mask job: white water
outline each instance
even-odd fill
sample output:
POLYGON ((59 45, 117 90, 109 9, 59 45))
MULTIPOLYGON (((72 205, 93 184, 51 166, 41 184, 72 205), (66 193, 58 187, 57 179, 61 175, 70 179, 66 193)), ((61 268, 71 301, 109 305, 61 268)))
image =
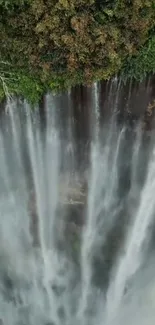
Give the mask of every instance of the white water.
POLYGON ((143 256, 143 244, 147 237, 148 233, 148 228, 152 221, 154 216, 155 204, 152 193, 154 193, 155 189, 155 153, 153 150, 153 155, 149 164, 148 169, 148 173, 144 187, 141 192, 139 205, 136 214, 135 219, 125 241, 125 249, 124 256, 120 258, 120 261, 118 261, 118 267, 110 285, 109 290, 107 295, 108 299, 107 302, 107 306, 109 313, 107 322, 108 324, 116 321, 115 318, 119 313, 119 309, 120 311, 125 288, 127 282, 130 278, 137 270, 140 266, 143 256))
POLYGON ((95 115, 95 120, 93 124, 95 128, 94 133, 94 139, 95 137, 97 142, 99 137, 100 123, 100 113, 99 96, 99 86, 98 82, 95 82, 94 87, 94 95, 93 93, 94 103, 93 108, 95 115))
MULTIPOLYGON (((125 126, 119 130, 114 122, 99 131, 99 96, 95 85, 95 108, 97 133, 91 146, 90 161, 88 176, 88 193, 82 193, 87 197, 83 207, 83 212, 84 224, 80 231, 78 249, 78 256, 76 262, 68 250, 68 245, 74 245, 69 240, 70 233, 65 231, 66 217, 70 210, 70 203, 64 205, 63 201, 67 200, 67 196, 70 191, 70 181, 66 182, 66 177, 70 180, 73 176, 74 149, 68 157, 68 165, 72 167, 69 174, 69 168, 61 169, 64 159, 61 149, 64 143, 60 136, 59 123, 55 106, 55 99, 48 95, 46 103, 47 115, 47 125, 45 137, 43 142, 38 119, 36 112, 32 114, 27 104, 21 104, 22 112, 20 117, 18 104, 9 100, 7 109, 8 115, 4 118, 3 127, 0 133, 0 317, 2 324, 17 325, 58 325, 62 324, 71 325, 78 324, 89 325, 104 324, 109 325, 116 324, 121 325, 125 323, 154 325, 155 309, 155 284, 154 265, 155 261, 153 257, 147 258, 149 243, 155 212, 155 143, 150 149, 144 184, 140 183, 137 176, 140 172, 141 166, 140 154, 143 149, 141 145, 142 137, 137 129, 137 137, 132 150, 131 161, 127 162, 126 152, 131 145, 131 141, 125 139, 128 131, 125 126), (124 236, 120 240, 116 251, 112 254, 108 245, 109 233, 115 233, 111 240, 117 240, 117 222, 123 229, 124 236), (126 185, 121 179, 122 168, 127 163, 131 165, 130 189, 122 195, 122 187, 126 185), (104 266, 101 286, 96 285, 94 273, 100 268, 93 262, 97 256, 104 266), (27 171, 27 162, 23 157, 23 147, 29 158, 30 172, 27 171), (112 265, 108 270, 106 253, 112 260, 112 265), (37 245, 33 245, 35 232, 39 238, 37 245), (134 208, 131 207, 134 192, 134 208), (108 273, 109 281, 104 279, 108 273), (127 213, 128 218, 124 218, 127 213)), ((68 142, 74 144, 71 131, 74 125, 69 125, 68 142)), ((73 179, 74 187, 71 192, 77 188, 76 180, 73 179)), ((73 256, 77 253, 72 246, 73 256)))

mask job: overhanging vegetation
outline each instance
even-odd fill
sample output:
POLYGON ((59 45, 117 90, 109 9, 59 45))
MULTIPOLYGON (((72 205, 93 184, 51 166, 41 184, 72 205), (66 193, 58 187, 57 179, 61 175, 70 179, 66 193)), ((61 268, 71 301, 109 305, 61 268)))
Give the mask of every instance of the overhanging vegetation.
POLYGON ((23 96, 33 103, 39 100, 40 96, 48 89, 52 89, 57 90, 67 88, 79 84, 89 84, 95 80, 108 79, 119 72, 125 80, 130 77, 138 79, 142 79, 149 73, 154 73, 155 69, 155 4, 154 0, 43 0, 0 0, 0 97, 2 98, 5 94, 5 87, 7 87, 10 93, 23 96))

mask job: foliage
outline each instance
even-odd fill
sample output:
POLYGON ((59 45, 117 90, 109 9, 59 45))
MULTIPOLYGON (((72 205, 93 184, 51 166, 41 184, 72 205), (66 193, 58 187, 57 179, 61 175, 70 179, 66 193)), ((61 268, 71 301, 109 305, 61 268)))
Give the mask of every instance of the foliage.
POLYGON ((0 101, 4 98, 7 93, 17 95, 25 98, 32 104, 34 104, 39 101, 39 100, 41 96, 44 92, 46 90, 44 85, 41 83, 40 79, 35 76, 33 76, 29 74, 22 70, 16 70, 13 68, 9 66, 8 70, 8 66, 4 68, 4 65, 0 64, 0 82, 1 80, 0 87, 0 101))
POLYGON ((26 0, 0 0, 0 4, 1 8, 8 10, 13 9, 18 6, 22 6, 30 1, 26 0))
POLYGON ((142 80, 144 78, 149 74, 155 73, 155 36, 151 37, 145 45, 146 46, 141 47, 137 55, 138 56, 132 56, 134 57, 129 56, 124 63, 124 65, 121 72, 123 77, 125 80, 130 77, 130 78, 134 78, 138 80, 142 80))
POLYGON ((154 63, 152 58, 154 49, 155 25, 155 0, 45 0, 0 0, 0 37, 1 41, 0 54, 0 62, 7 62, 10 64, 5 66, 5 74, 12 73, 13 66, 16 81, 12 82, 7 80, 9 91, 21 94, 33 100, 37 100, 42 92, 48 88, 57 90, 81 83, 90 83, 94 80, 107 79, 122 70, 124 77, 132 76, 138 78, 142 78, 147 73, 154 72, 154 63))

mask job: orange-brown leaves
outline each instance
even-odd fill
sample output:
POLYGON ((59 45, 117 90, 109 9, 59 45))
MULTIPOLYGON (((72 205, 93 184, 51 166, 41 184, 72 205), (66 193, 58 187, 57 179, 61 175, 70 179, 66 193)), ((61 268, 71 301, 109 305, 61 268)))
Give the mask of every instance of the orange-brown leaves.
POLYGON ((77 56, 73 53, 69 53, 67 59, 67 64, 68 70, 72 72, 73 71, 77 69, 78 67, 78 63, 77 56))
POLYGON ((71 25, 72 29, 76 32, 76 34, 81 36, 85 34, 86 33, 87 33, 88 26, 89 22, 89 18, 87 16, 83 15, 79 16, 75 16, 71 18, 71 25))
POLYGON ((107 1, 87 0, 26 0, 25 4, 18 8, 18 11, 13 9, 1 17, 0 36, 1 42, 0 55, 5 59, 9 60, 17 67, 23 65, 31 69, 36 71, 38 66, 38 72, 41 77, 49 74, 49 79, 51 76, 51 71, 56 74, 59 81, 62 77, 62 70, 64 73, 63 79, 74 74, 78 75, 77 80, 81 80, 81 70, 84 80, 91 80, 94 78, 108 78, 118 71, 126 58, 132 55, 136 55, 141 48, 146 42, 155 26, 155 7, 154 0, 111 0, 107 1))

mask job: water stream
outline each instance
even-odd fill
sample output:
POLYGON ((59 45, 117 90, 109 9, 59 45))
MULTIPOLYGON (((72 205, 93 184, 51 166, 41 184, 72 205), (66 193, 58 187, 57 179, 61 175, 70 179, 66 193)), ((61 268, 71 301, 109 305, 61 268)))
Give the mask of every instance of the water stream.
POLYGON ((46 98, 46 126, 43 131, 37 108, 32 110, 27 103, 17 100, 8 99, 7 112, 2 118, 0 130, 0 324, 7 325, 90 325, 103 324, 107 325, 140 324, 154 325, 155 309, 155 293, 154 254, 155 202, 154 198, 155 188, 155 153, 154 132, 146 139, 139 122, 132 129, 125 124, 117 124, 117 115, 121 85, 119 81, 113 80, 110 88, 110 96, 118 89, 112 101, 114 114, 102 124, 100 118, 100 92, 98 84, 95 84, 91 94, 94 112, 90 125, 94 124, 94 128, 90 134, 90 145, 87 153, 89 157, 87 166, 83 167, 84 173, 77 165, 77 154, 74 119, 70 91, 68 95, 68 106, 66 122, 61 121, 62 108, 58 107, 59 97, 48 94, 46 98))

